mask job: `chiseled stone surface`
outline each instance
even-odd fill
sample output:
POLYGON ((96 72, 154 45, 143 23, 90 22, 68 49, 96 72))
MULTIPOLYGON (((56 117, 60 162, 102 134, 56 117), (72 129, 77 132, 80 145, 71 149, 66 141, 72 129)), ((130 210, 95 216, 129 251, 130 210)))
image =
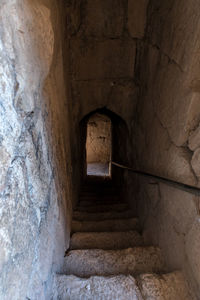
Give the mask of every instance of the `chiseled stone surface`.
POLYGON ((70 153, 67 154, 67 145, 61 144, 68 132, 61 132, 61 128, 67 128, 67 118, 63 108, 63 101, 66 97, 64 90, 64 84, 62 66, 61 43, 59 22, 55 15, 59 15, 59 6, 53 1, 7 0, 0 3, 1 34, 0 41, 0 192, 0 300, 38 299, 44 300, 47 296, 50 285, 53 264, 58 271, 62 263, 64 250, 68 241, 69 234, 62 205, 68 194, 63 190, 66 185, 68 172, 62 162, 70 158, 70 153), (54 57, 54 46, 57 50, 56 61, 54 57), (53 169, 59 169, 60 175, 53 169), (49 126, 50 117, 53 123, 49 126), (57 158, 55 161, 55 153, 57 153, 57 158))
POLYGON ((95 276, 88 279, 79 278, 74 276, 56 275, 54 282, 54 291, 53 300, 58 300, 56 299, 65 300, 75 300, 79 299, 90 300, 96 300, 100 299, 105 300, 111 300, 115 299, 122 300, 142 300, 140 292, 135 280, 132 276, 126 276, 122 275, 109 277, 101 277, 95 276))
POLYGON ((125 15, 126 17, 125 10, 125 5, 124 0, 86 0, 85 11, 82 22, 82 26, 80 30, 85 36, 101 37, 116 38, 121 36, 123 32, 124 27, 125 15))
POLYGON ((148 172, 195 186, 199 185, 199 177, 195 178, 196 170, 191 167, 192 152, 198 148, 198 130, 193 132, 198 127, 200 120, 199 79, 199 65, 200 61, 199 56, 193 53, 197 53, 200 46, 200 24, 199 19, 200 13, 198 0, 192 0, 190 6, 186 0, 180 5, 179 0, 158 2, 154 1, 149 1, 145 36, 146 42, 141 44, 137 63, 140 76, 141 87, 142 93, 138 100, 138 106, 136 122, 133 127, 135 142, 136 155, 138 168, 148 172))
POLYGON ((81 277, 88 277, 96 275, 101 275, 105 276, 123 274, 127 275, 128 274, 134 275, 139 274, 146 272, 159 272, 163 270, 163 261, 160 249, 155 247, 138 247, 134 248, 130 248, 123 250, 102 250, 98 249, 84 250, 71 250, 65 258, 65 260, 63 272, 68 275, 75 275, 81 277))
POLYGON ((72 223, 72 232, 93 232, 118 231, 137 230, 139 227, 139 223, 137 218, 128 218, 126 219, 118 219, 98 221, 79 221, 73 220, 72 223))
POLYGON ((133 217, 133 213, 131 210, 128 210, 120 212, 114 211, 103 212, 97 213, 90 213, 84 212, 74 211, 73 216, 74 219, 80 221, 99 221, 111 219, 116 219, 129 218, 133 217))
POLYGON ((143 239, 141 235, 136 231, 130 231, 122 232, 118 231, 120 232, 97 232, 99 233, 93 232, 94 233, 88 232, 83 233, 78 232, 73 234, 71 238, 70 245, 70 249, 124 249, 136 246, 142 246, 143 244, 143 239))
POLYGON ((71 59, 71 70, 72 78, 76 80, 82 80, 118 78, 133 78, 134 72, 135 58, 136 46, 135 41, 130 40, 126 41, 115 39, 105 40, 101 41, 91 40, 73 39, 70 41, 71 59), (113 55, 113 49, 115 49, 115 55, 113 55))
MULTIPOLYGON (((186 254, 189 264, 190 268, 192 269, 193 275, 197 284, 198 286, 200 282, 200 254, 199 250, 200 244, 200 237, 199 233, 200 227, 200 218, 199 214, 198 214, 188 233, 186 236, 186 254)), ((199 296, 199 292, 198 290, 198 294, 199 296)))
POLYGON ((192 168, 194 171, 199 181, 200 177, 200 148, 197 148, 194 152, 194 153, 192 157, 191 164, 192 168))
POLYGON ((141 1, 133 0, 128 0, 128 27, 131 37, 136 38, 142 39, 144 36, 146 25, 147 11, 147 7, 149 0, 139 0, 141 1))
POLYGON ((200 147, 200 126, 198 126, 191 134, 188 140, 188 145, 191 150, 194 151, 198 148, 200 147))
POLYGON ((139 283, 140 290, 142 295, 144 299, 159 300, 195 300, 196 298, 191 293, 188 285, 182 273, 177 271, 172 273, 160 275, 152 274, 147 274, 141 275, 137 278, 137 282, 139 283))
MULTIPOLYGON (((127 125, 130 125, 131 120, 136 108, 138 93, 138 87, 132 79, 133 78, 119 78, 118 79, 116 75, 115 78, 105 79, 100 80, 78 81, 72 81, 73 105, 73 109, 79 114, 78 119, 80 120, 86 115, 92 111, 95 111, 97 107, 101 107, 105 106, 109 109, 115 113, 119 115, 125 120, 127 120, 127 125)), ((74 117, 77 118, 77 115, 74 117)))
MULTIPOLYGON (((200 244, 199 234, 198 234, 200 226, 199 217, 199 196, 194 194, 177 188, 177 187, 145 178, 140 177, 139 181, 140 183, 140 189, 138 188, 138 211, 140 217, 140 221, 143 226, 143 236, 145 245, 150 243, 159 246, 167 263, 167 270, 182 270, 187 277, 197 295, 199 295, 200 271, 200 254, 199 250, 200 244)), ((135 181, 137 180, 134 176, 131 180, 135 181)))

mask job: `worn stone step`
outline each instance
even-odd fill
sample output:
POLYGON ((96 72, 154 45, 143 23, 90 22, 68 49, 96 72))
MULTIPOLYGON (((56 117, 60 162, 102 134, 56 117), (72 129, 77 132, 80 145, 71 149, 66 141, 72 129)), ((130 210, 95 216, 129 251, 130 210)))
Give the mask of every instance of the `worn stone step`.
POLYGON ((137 230, 139 229, 139 223, 138 218, 128 218, 126 219, 114 219, 99 221, 79 221, 73 220, 72 223, 72 232, 97 232, 114 231, 112 232, 118 231, 137 230))
POLYGON ((108 249, 125 249, 130 247, 141 246, 143 245, 143 239, 141 235, 136 231, 128 231, 126 232, 78 232, 72 235, 70 245, 70 249, 108 249))
POLYGON ((101 197, 94 196, 96 197, 79 197, 79 199, 80 203, 84 203, 86 205, 92 205, 93 203, 100 204, 106 204, 119 203, 124 202, 121 198, 117 196, 118 197, 105 197, 99 196, 101 197))
POLYGON ((116 211, 110 212, 90 213, 78 211, 74 211, 73 215, 73 219, 75 220, 84 221, 96 221, 112 219, 116 219, 129 218, 134 217, 133 212, 130 210, 125 210, 127 211, 119 212, 114 212, 116 211))
POLYGON ((150 272, 160 272, 163 268, 163 261, 160 249, 156 247, 137 247, 121 250, 103 250, 99 249, 83 250, 71 250, 65 258, 64 265, 64 273, 67 275, 73 275, 81 277, 88 277, 97 275, 100 276, 104 276, 117 275, 121 274, 128 275, 128 274, 133 275, 150 272))
POLYGON ((142 295, 144 299, 157 300, 196 300, 195 296, 192 293, 189 288, 189 286, 183 275, 180 271, 177 271, 172 273, 160 275, 154 274, 146 274, 140 275, 137 279, 141 292, 142 295))
POLYGON ((80 203, 76 210, 78 211, 91 212, 95 213, 96 212, 116 211, 121 211, 128 210, 128 204, 126 203, 122 203, 104 204, 99 204, 93 205, 93 204, 89 206, 85 206, 81 203, 80 203))
POLYGON ((117 200, 113 199, 107 200, 98 199, 100 200, 89 199, 87 200, 79 200, 81 201, 77 204, 83 207, 84 205, 84 207, 88 207, 98 205, 115 205, 124 204, 124 202, 121 202, 118 198, 117 200))
POLYGON ((103 197, 107 198, 112 197, 119 197, 119 196, 121 193, 117 191, 106 191, 100 190, 98 191, 90 191, 80 192, 80 197, 90 197, 88 198, 93 197, 103 197))
POLYGON ((83 189, 80 191, 80 195, 98 195, 96 194, 103 195, 116 195, 120 193, 120 192, 119 188, 118 190, 113 188, 91 188, 93 189, 89 188, 91 189, 83 189))
POLYGON ((80 299, 89 300, 111 300, 115 299, 120 300, 143 300, 140 292, 137 286, 135 279, 131 276, 126 276, 122 275, 109 277, 94 276, 87 279, 80 278, 72 275, 71 276, 61 275, 56 275, 54 278, 54 283, 53 288, 54 294, 52 300, 76 300, 80 299))

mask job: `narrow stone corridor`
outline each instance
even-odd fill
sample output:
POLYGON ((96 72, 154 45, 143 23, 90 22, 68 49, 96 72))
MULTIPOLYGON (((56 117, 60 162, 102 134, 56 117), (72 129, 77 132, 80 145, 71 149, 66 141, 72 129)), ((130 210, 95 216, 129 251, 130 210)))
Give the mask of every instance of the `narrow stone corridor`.
POLYGON ((181 271, 175 270, 170 273, 166 273, 164 260, 160 248, 149 245, 144 245, 142 234, 142 230, 139 226, 139 220, 129 208, 128 204, 125 200, 121 202, 119 191, 112 185, 111 181, 103 182, 94 182, 94 180, 89 184, 83 186, 79 203, 73 215, 72 228, 72 232, 69 250, 66 252, 63 273, 55 275, 54 288, 54 295, 53 300, 105 300, 111 300, 115 299, 120 300, 158 300, 162 299, 175 300, 194 300, 195 298, 190 289, 181 271))
POLYGON ((132 299, 155 300, 200 300, 200 0, 0 0, 0 300, 127 300, 132 299))

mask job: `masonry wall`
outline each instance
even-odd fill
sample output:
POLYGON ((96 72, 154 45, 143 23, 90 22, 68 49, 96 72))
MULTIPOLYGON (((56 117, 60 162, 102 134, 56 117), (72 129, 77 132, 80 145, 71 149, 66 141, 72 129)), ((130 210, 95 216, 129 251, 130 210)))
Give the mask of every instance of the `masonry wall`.
POLYGON ((0 72, 1 76, 0 85, 0 155, 1 159, 0 174, 0 217, 1 221, 0 232, 0 296, 1 300, 14 299, 47 299, 51 288, 51 280, 53 272, 61 270, 64 253, 69 241, 71 205, 71 177, 70 173, 71 165, 69 146, 68 118, 66 106, 66 93, 63 72, 61 16, 61 2, 48 0, 44 1, 14 0, 7 0, 0 3, 0 18, 1 22, 0 39, 0 72))
MULTIPOLYGON (((147 0, 138 1, 128 0, 86 0, 76 1, 66 1, 66 19, 67 26, 66 37, 66 48, 65 52, 69 53, 65 63, 69 66, 68 79, 68 83, 70 82, 69 94, 70 104, 70 112, 72 120, 72 126, 73 138, 71 141, 72 148, 73 172, 73 177, 76 182, 76 190, 79 185, 77 178, 80 177, 81 151, 83 151, 80 147, 80 133, 79 122, 88 114, 104 107, 118 115, 126 122, 128 130, 130 130, 137 103, 139 88, 136 73, 136 64, 138 52, 139 41, 143 38, 146 20, 147 0), (138 22, 135 22, 135 16, 140 16, 138 22)), ((126 160, 132 156, 132 151, 130 146, 124 154, 126 160)))
POLYGON ((200 216, 199 205, 200 193, 196 194, 180 188, 175 185, 162 182, 153 178, 150 179, 142 176, 138 176, 130 175, 135 186, 136 197, 138 202, 137 207, 141 225, 143 229, 143 235, 146 246, 147 245, 153 244, 160 247, 164 256, 166 265, 165 264, 166 272, 169 272, 175 270, 182 270, 185 274, 191 287, 196 293, 197 299, 199 299, 200 291, 200 256, 199 252, 200 242, 199 234, 200 228, 200 216))
MULTIPOLYGON (((199 81, 200 54, 199 56, 200 13, 199 2, 195 0, 189 1, 167 1, 149 0, 145 34, 138 51, 137 70, 138 79, 140 86, 140 94, 134 119, 132 140, 134 144, 133 166, 142 171, 194 186, 199 186, 199 139, 200 108, 199 81)), ((175 186, 169 186, 156 180, 149 180, 141 176, 138 178, 128 172, 127 176, 130 189, 128 194, 134 194, 138 204, 138 212, 147 244, 151 241, 162 248, 169 269, 183 269, 194 288, 199 300, 200 283, 199 258, 199 219, 199 196, 179 189, 175 186)))
POLYGON ((200 65, 200 57, 199 53, 200 41, 199 37, 200 33, 200 17, 199 1, 193 0, 188 5, 188 1, 165 1, 151 0, 148 6, 148 17, 146 30, 144 39, 140 45, 140 58, 138 61, 138 76, 140 83, 140 95, 137 107, 137 117, 135 120, 135 135, 134 135, 136 154, 135 159, 138 168, 143 170, 188 184, 199 186, 199 133, 200 111, 199 77, 200 65))

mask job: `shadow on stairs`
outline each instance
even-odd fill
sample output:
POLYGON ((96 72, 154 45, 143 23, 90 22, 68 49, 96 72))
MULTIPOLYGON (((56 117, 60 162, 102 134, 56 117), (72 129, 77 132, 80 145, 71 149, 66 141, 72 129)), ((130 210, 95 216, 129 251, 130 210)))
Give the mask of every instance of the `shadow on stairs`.
POLYGON ((138 219, 130 209, 126 201, 122 201, 123 197, 119 189, 114 186, 111 180, 89 180, 83 185, 80 196, 80 200, 73 215, 72 228, 72 233, 70 247, 65 258, 65 262, 63 268, 63 274, 56 274, 54 280, 54 293, 53 300, 59 299, 62 300, 77 300, 81 299, 86 300, 140 300, 144 299, 153 300, 191 300, 195 298, 190 291, 188 284, 180 271, 175 271, 167 274, 161 250, 157 247, 144 245, 142 234, 138 219))

